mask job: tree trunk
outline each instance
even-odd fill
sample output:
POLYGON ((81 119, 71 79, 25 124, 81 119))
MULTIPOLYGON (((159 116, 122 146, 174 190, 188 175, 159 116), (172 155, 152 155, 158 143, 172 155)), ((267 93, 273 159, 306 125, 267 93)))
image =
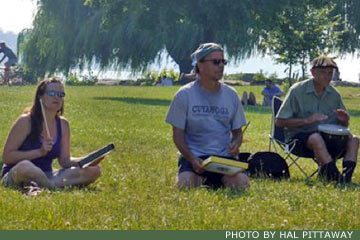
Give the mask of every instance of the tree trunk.
POLYGON ((289 79, 288 77, 289 87, 293 86, 292 85, 292 64, 290 61, 289 70, 289 79))
POLYGON ((190 73, 190 72, 192 69, 191 61, 190 57, 191 53, 192 52, 188 51, 190 53, 185 54, 187 53, 183 54, 189 57, 179 56, 178 56, 171 51, 172 50, 167 49, 168 52, 170 56, 179 66, 180 74, 183 73, 190 73))
POLYGON ((190 73, 191 69, 192 71, 192 66, 189 60, 182 60, 178 62, 177 62, 179 66, 180 72, 181 73, 190 73))
POLYGON ((302 80, 306 79, 305 78, 306 64, 306 60, 304 56, 301 63, 302 67, 302 80))
POLYGON ((306 66, 305 62, 302 66, 302 79, 303 81, 306 77, 305 73, 306 71, 306 66))

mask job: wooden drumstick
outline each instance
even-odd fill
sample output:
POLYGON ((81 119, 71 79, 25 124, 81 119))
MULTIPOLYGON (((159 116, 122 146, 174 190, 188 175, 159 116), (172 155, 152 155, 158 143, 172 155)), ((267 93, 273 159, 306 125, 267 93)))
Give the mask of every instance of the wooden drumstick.
MULTIPOLYGON (((250 121, 248 121, 248 122, 244 128, 244 129, 242 132, 244 138, 244 134, 250 123, 250 121)), ((236 160, 240 160, 239 159, 238 155, 234 157, 236 160)), ((246 140, 243 138, 242 142, 243 142, 246 140)))
POLYGON ((243 131, 242 130, 243 136, 244 134, 250 123, 250 122, 249 120, 245 127, 243 131))
POLYGON ((40 97, 39 99, 41 107, 41 109, 44 121, 47 134, 50 139, 51 137, 50 132, 48 126, 46 117, 44 107, 42 101, 42 100, 40 97))

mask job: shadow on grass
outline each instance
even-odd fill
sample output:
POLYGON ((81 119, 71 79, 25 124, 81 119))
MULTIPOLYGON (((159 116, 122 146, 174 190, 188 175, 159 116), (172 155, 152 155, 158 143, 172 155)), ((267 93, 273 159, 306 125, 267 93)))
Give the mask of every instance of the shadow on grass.
POLYGON ((263 114, 272 114, 272 112, 270 107, 266 107, 258 105, 254 106, 252 105, 250 106, 248 105, 244 107, 244 111, 247 112, 263 114))
POLYGON ((349 113, 351 117, 359 117, 360 115, 360 110, 349 109, 349 113))
POLYGON ((122 97, 96 97, 93 99, 98 100, 113 101, 117 101, 124 102, 130 104, 135 104, 152 105, 165 106, 169 106, 171 102, 170 100, 160 99, 144 98, 140 98, 122 97))
POLYGON ((336 189, 343 190, 359 190, 360 188, 360 184, 351 182, 352 183, 339 183, 335 182, 323 181, 319 179, 316 177, 315 177, 311 179, 304 179, 298 178, 288 179, 289 183, 299 184, 303 184, 311 188, 312 187, 322 187, 326 188, 326 187, 330 186, 336 189))
MULTIPOLYGON (((124 102, 130 104, 137 104, 150 105, 169 106, 171 102, 171 100, 162 99, 144 98, 121 97, 94 97, 95 100, 112 101, 117 101, 124 102)), ((244 108, 245 112, 259 113, 262 114, 271 114, 271 108, 258 105, 254 106, 245 106, 244 108)))
POLYGON ((82 187, 78 186, 72 187, 67 187, 63 189, 59 189, 52 191, 55 192, 65 192, 67 193, 76 191, 84 193, 94 193, 103 192, 94 186, 90 185, 91 186, 86 186, 82 187))
POLYGON ((341 184, 337 184, 336 187, 337 188, 341 190, 359 190, 360 188, 360 184, 356 183, 351 182, 353 183, 341 184))
MULTIPOLYGON (((271 108, 269 107, 265 107, 258 105, 254 106, 245 106, 244 109, 245 112, 257 113, 264 114, 272 114, 271 108)), ((348 109, 349 113, 351 117, 360 117, 360 110, 352 109, 348 109)))

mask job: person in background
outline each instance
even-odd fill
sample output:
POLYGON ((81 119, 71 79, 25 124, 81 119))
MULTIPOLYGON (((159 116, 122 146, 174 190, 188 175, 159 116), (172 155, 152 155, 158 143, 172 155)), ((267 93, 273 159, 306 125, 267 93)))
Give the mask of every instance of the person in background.
POLYGON ((0 53, 4 54, 3 55, 3 57, 0 61, 1 64, 3 62, 5 58, 8 58, 7 62, 3 65, 5 65, 4 78, 4 84, 5 84, 9 83, 9 79, 11 68, 12 66, 16 65, 18 61, 17 57, 13 51, 9 48, 7 47, 5 42, 0 42, 0 53))
POLYGON ((278 87, 274 84, 273 83, 271 79, 267 79, 266 81, 265 79, 265 85, 266 85, 262 92, 262 94, 264 97, 263 102, 263 106, 271 106, 273 97, 275 96, 280 97, 284 94, 283 93, 280 89, 279 87, 278 87))
POLYGON ((255 106, 256 104, 256 98, 254 93, 252 92, 249 93, 249 94, 245 91, 244 90, 241 100, 241 102, 243 106, 250 105, 251 105, 255 106))

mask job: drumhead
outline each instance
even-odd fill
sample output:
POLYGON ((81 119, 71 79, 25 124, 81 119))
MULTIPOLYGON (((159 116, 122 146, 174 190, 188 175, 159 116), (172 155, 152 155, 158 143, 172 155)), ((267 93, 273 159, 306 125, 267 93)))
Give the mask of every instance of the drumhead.
POLYGON ((330 124, 321 124, 318 126, 318 130, 321 132, 334 135, 351 135, 351 133, 349 129, 345 127, 340 125, 330 124))

